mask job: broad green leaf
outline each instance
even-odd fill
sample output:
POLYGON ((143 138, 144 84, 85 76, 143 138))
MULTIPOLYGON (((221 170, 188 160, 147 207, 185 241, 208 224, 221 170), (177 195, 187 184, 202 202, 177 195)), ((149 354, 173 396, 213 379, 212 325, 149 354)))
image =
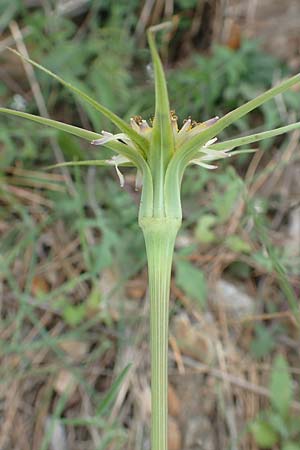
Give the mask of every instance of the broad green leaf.
POLYGON ((292 131, 300 128, 300 122, 292 124, 275 129, 260 133, 256 133, 251 135, 233 139, 211 145, 210 148, 215 150, 219 150, 232 149, 238 146, 247 145, 251 143, 257 142, 264 139, 270 138, 292 131))
POLYGON ((152 170, 154 186, 154 206, 156 215, 161 215, 165 212, 163 210, 164 204, 164 191, 163 187, 165 170, 170 159, 174 151, 174 138, 172 128, 170 111, 167 87, 165 76, 162 64, 158 54, 153 35, 154 26, 147 33, 154 69, 155 83, 155 113, 153 125, 151 144, 149 159, 149 164, 152 170))
POLYGON ((201 307, 205 307, 207 293, 206 282, 205 277, 202 271, 194 266, 190 263, 182 259, 178 259, 176 262, 176 283, 178 287, 182 289, 187 296, 194 300, 198 301, 201 307))
POLYGON ((139 148, 142 154, 144 154, 148 147, 148 141, 131 128, 127 123, 107 108, 96 101, 85 93, 46 68, 34 61, 26 57, 15 50, 8 49, 24 60, 28 62, 53 78, 77 95, 82 99, 104 115, 122 131, 128 135, 132 140, 139 148))
POLYGON ((289 407, 292 399, 293 393, 292 379, 289 373, 288 366, 287 362, 281 354, 275 360, 272 370, 271 377, 270 388, 271 398, 271 402, 273 406, 282 416, 286 417, 288 413, 289 407))
POLYGON ((249 427, 252 434, 258 446, 264 449, 269 449, 273 447, 278 442, 279 438, 275 430, 271 427, 269 423, 262 419, 258 419, 251 423, 249 427))

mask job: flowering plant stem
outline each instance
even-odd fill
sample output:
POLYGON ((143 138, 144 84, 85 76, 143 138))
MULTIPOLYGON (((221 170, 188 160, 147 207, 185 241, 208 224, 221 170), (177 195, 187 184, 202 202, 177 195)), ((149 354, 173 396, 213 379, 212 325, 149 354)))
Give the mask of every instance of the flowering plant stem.
POLYGON ((168 333, 169 299, 171 269, 175 239, 181 223, 180 219, 158 218, 145 218, 140 220, 140 225, 143 231, 146 247, 148 263, 148 271, 150 294, 150 334, 151 356, 151 401, 152 407, 151 434, 152 450, 167 450, 167 426, 168 410, 167 401, 168 379, 168 333))

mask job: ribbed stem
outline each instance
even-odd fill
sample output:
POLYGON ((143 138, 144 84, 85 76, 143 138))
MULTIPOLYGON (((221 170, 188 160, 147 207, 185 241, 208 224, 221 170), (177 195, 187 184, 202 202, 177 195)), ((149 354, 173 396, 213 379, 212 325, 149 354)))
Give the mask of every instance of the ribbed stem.
POLYGON ((148 262, 148 273, 150 292, 150 330, 151 352, 151 401, 152 407, 151 430, 151 450, 167 450, 167 430, 168 408, 167 401, 168 379, 168 323, 169 301, 170 279, 173 254, 176 235, 180 225, 180 220, 163 218, 159 219, 152 219, 140 219, 140 224, 143 230, 146 246, 148 262))

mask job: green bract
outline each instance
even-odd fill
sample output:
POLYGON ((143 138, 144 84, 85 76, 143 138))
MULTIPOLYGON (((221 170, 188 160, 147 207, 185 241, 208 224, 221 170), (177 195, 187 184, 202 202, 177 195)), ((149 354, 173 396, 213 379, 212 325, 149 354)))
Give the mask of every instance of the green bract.
POLYGON ((188 119, 178 128, 176 114, 170 110, 166 81, 163 68, 156 47, 153 33, 167 25, 152 27, 148 32, 148 40, 153 63, 155 82, 155 112, 152 127, 139 116, 131 118, 130 125, 80 90, 47 69, 13 51, 37 68, 51 76, 109 119, 121 131, 114 135, 106 131, 96 133, 63 123, 25 113, 0 107, 0 112, 25 118, 66 132, 90 141, 95 145, 104 145, 117 154, 109 160, 91 160, 58 164, 53 167, 72 165, 115 165, 122 186, 125 182, 119 166, 134 166, 137 170, 137 178, 142 186, 142 191, 139 215, 139 222, 144 234, 148 261, 150 293, 152 406, 151 434, 152 450, 167 450, 167 385, 168 327, 168 311, 170 278, 172 259, 175 240, 182 219, 180 191, 183 174, 188 164, 195 164, 207 169, 212 169, 216 167, 213 162, 247 150, 232 150, 237 147, 249 144, 300 128, 300 123, 290 124, 277 129, 216 143, 216 135, 236 121, 271 98, 282 93, 300 81, 300 73, 276 86, 221 118, 215 117, 203 123, 195 123, 188 119))

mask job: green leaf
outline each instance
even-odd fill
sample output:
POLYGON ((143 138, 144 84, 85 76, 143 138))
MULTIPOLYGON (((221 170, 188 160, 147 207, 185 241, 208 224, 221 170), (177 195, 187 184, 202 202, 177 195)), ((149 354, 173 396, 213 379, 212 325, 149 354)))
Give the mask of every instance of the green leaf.
POLYGON ((195 231, 195 235, 198 241, 200 242, 207 243, 211 243, 215 241, 216 237, 215 233, 212 230, 213 226, 216 224, 217 220, 216 216, 215 216, 211 214, 205 214, 199 218, 195 231))
POLYGON ((280 435, 282 440, 287 439, 289 435, 288 422, 288 421, 279 414, 277 412, 269 411, 268 412, 267 417, 269 423, 274 430, 280 435))
POLYGON ((125 378, 132 364, 128 364, 121 372, 116 379, 112 384, 108 392, 104 397, 96 411, 97 416, 100 416, 104 414, 110 406, 115 399, 119 389, 125 378))
POLYGON ((293 416, 289 415, 288 422, 289 431, 291 436, 300 435, 300 415, 298 414, 299 415, 293 416))
POLYGON ((232 236, 228 236, 225 240, 225 243, 228 248, 234 252, 239 253, 249 254, 251 251, 251 247, 248 242, 247 242, 237 235, 230 235, 232 236))
POLYGON ((232 149, 239 146, 246 145, 265 139, 270 138, 292 131, 300 128, 300 122, 292 124, 275 129, 260 133, 256 133, 251 135, 233 139, 225 141, 220 143, 214 144, 209 147, 215 150, 219 150, 232 149))
POLYGON ((80 324, 84 319, 86 315, 86 306, 83 302, 83 304, 77 305, 66 305, 63 309, 63 315, 64 319, 69 325, 74 327, 80 324))
POLYGON ((168 163, 171 158, 174 151, 174 138, 172 128, 168 94, 165 76, 162 64, 158 54, 153 35, 155 27, 151 27, 147 34, 154 68, 155 82, 155 113, 153 125, 151 144, 149 159, 149 164, 152 170, 154 186, 154 206, 155 214, 159 216, 164 214, 164 174, 168 163))
POLYGON ((204 307, 206 302, 207 290, 205 277, 202 271, 194 266, 190 263, 182 259, 176 259, 176 283, 178 287, 182 289, 185 294, 192 299, 197 301, 201 307, 204 307))
POLYGON ((37 68, 50 76, 63 85, 93 107, 100 112, 119 128, 122 131, 128 135, 132 140, 139 148, 143 156, 148 147, 148 141, 144 137, 140 135, 135 131, 122 119, 112 112, 107 108, 96 101, 85 93, 46 68, 34 61, 26 57, 15 50, 8 49, 24 60, 28 62, 37 68))
POLYGON ((288 366, 287 362, 281 354, 275 360, 272 370, 271 377, 270 388, 271 398, 271 402, 274 408, 285 418, 288 414, 289 407, 292 399, 293 391, 292 379, 289 373, 288 366))
POLYGON ((250 279, 251 275, 251 269, 249 265, 245 262, 237 259, 230 264, 228 268, 229 272, 235 277, 245 280, 246 280, 250 279))
POLYGON ((234 177, 230 176, 226 177, 228 180, 227 186, 226 184, 219 193, 216 191, 213 195, 212 201, 212 205, 215 211, 218 216, 219 222, 223 223, 229 219, 236 208, 237 202, 241 194, 242 190, 241 180, 234 174, 234 177))
POLYGON ((248 202, 248 209, 253 219, 255 230, 259 239, 262 243, 264 247, 267 251, 267 255, 266 257, 269 261, 271 266, 270 269, 276 273, 279 284, 288 302, 291 309, 296 320, 297 326, 300 327, 300 318, 298 300, 296 296, 294 288, 291 283, 287 275, 287 272, 285 267, 281 260, 280 256, 278 253, 278 247, 274 247, 270 241, 266 227, 262 218, 262 214, 258 213, 250 202, 248 202))
POLYGON ((249 427, 252 434, 256 442, 261 448, 265 448, 267 449, 271 448, 277 443, 279 438, 277 434, 274 430, 270 425, 269 423, 262 419, 258 419, 251 423, 249 427))
POLYGON ((252 340, 250 349, 253 356, 257 358, 263 357, 267 355, 271 352, 275 345, 275 341, 273 332, 268 328, 261 324, 255 324, 255 338, 252 340))

